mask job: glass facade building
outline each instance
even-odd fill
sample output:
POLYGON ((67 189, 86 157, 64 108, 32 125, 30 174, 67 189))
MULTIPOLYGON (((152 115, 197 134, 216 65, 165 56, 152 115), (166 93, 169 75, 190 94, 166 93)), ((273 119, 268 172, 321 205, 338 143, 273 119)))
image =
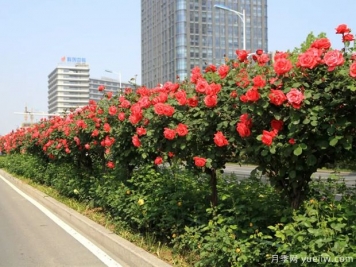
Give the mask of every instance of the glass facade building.
POLYGON ((196 66, 203 68, 207 65, 212 64, 218 65, 224 62, 224 56, 236 58, 235 49, 243 49, 243 37, 244 33, 242 19, 233 12, 214 7, 214 5, 221 5, 241 13, 245 10, 246 36, 246 51, 255 52, 258 48, 268 52, 267 39, 267 0, 141 0, 141 44, 142 84, 148 87, 153 87, 168 81, 176 81, 178 75, 181 81, 188 77, 192 68, 196 66))

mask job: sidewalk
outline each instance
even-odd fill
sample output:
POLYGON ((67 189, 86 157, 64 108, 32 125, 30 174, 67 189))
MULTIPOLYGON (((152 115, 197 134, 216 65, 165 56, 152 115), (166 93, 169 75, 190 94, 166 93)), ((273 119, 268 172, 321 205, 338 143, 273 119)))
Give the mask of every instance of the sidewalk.
POLYGON ((46 207, 67 223, 80 232, 93 242, 100 245, 111 254, 118 258, 126 264, 122 267, 170 267, 172 266, 163 261, 139 247, 138 247, 110 231, 104 227, 96 223, 47 195, 28 185, 4 171, 0 169, 0 174, 19 189, 46 207))

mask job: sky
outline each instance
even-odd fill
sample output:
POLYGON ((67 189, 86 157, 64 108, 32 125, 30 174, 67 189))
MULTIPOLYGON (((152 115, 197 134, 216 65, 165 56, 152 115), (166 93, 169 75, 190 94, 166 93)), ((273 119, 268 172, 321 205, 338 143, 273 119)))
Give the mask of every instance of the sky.
MULTIPOLYGON (((107 77, 116 78, 115 74, 105 73, 106 69, 121 73, 122 82, 126 82, 137 75, 137 84, 141 83, 141 19, 140 0, 0 0, 0 135, 4 135, 19 127, 24 120, 24 115, 14 113, 19 112, 24 112, 26 105, 29 111, 47 113, 47 90, 48 74, 56 68, 63 56, 85 58, 90 67, 90 77, 95 78, 107 77)), ((268 45, 269 51, 283 51, 292 50, 305 41, 307 35, 312 32, 316 35, 322 32, 326 33, 332 44, 333 48, 340 49, 342 45, 340 35, 335 35, 335 28, 340 24, 346 24, 356 31, 355 0, 268 0, 268 45)), ((40 117, 35 116, 33 121, 38 121, 40 117)))

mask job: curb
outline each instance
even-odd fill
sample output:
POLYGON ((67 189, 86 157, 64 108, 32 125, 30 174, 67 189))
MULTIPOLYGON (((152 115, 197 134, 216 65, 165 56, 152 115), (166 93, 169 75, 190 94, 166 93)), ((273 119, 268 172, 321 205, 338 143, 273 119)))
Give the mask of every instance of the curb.
POLYGON ((0 174, 10 182, 40 203, 64 220, 79 231, 83 233, 89 238, 93 240, 113 254, 121 260, 129 267, 172 267, 172 266, 160 259, 154 256, 143 249, 137 246, 117 235, 107 229, 61 203, 49 196, 14 177, 0 169, 0 174))

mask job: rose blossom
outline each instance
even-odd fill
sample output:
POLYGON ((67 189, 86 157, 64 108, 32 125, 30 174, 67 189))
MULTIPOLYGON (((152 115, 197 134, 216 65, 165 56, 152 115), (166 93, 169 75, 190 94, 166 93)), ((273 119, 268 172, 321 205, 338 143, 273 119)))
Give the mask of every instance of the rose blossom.
POLYGON ((135 134, 132 138, 132 142, 135 147, 140 147, 141 145, 141 143, 139 137, 135 134))
POLYGON ((287 93, 286 97, 287 96, 288 101, 294 108, 299 109, 304 98, 304 97, 303 93, 298 90, 299 89, 293 88, 287 93))
POLYGON ((217 96, 215 95, 207 95, 204 99, 204 101, 205 105, 209 108, 215 107, 217 104, 217 96))
POLYGON ((146 135, 147 132, 145 128, 141 127, 137 127, 139 128, 136 128, 136 132, 138 135, 139 136, 146 135))
POLYGON ((274 62, 274 70, 277 75, 282 75, 289 72, 292 68, 292 64, 291 61, 285 58, 280 58, 274 62))
POLYGON ((340 24, 336 29, 336 34, 340 34, 349 33, 350 31, 350 30, 346 24, 340 24))
POLYGON ((165 138, 169 140, 173 140, 174 139, 176 134, 175 130, 167 128, 164 128, 164 133, 163 133, 165 138))
POLYGON ((248 126, 244 123, 240 122, 239 124, 238 122, 236 129, 239 134, 241 138, 247 137, 251 135, 251 132, 248 126))
POLYGON ((271 91, 269 95, 270 102, 275 105, 278 106, 282 105, 285 101, 287 98, 283 92, 284 91, 279 90, 271 89, 271 91))
POLYGON ((229 71, 229 66, 225 65, 221 65, 218 70, 219 75, 221 79, 224 79, 227 75, 229 71))
POLYGON ((344 62, 345 61, 341 52, 337 50, 331 50, 333 51, 328 51, 324 56, 324 61, 325 63, 328 67, 328 71, 332 71, 338 66, 342 65, 344 62))
POLYGON ((204 158, 199 157, 195 156, 197 157, 193 157, 194 162, 197 167, 204 167, 206 163, 206 159, 204 158))
POLYGON ((331 44, 328 38, 322 38, 315 40, 311 45, 311 47, 318 49, 322 49, 327 50, 331 47, 331 44))
POLYGON ((248 90, 245 95, 246 95, 248 101, 255 102, 259 100, 260 99, 260 95, 257 90, 258 89, 252 88, 248 90))
POLYGON ((263 130, 262 139, 261 138, 262 143, 268 146, 270 146, 272 144, 273 140, 274 136, 275 138, 275 133, 273 132, 271 132, 263 130))
POLYGON ((180 136, 184 136, 188 134, 188 130, 187 125, 181 123, 180 122, 177 126, 176 130, 175 130, 178 135, 180 136))
POLYGON ((163 162, 163 161, 162 157, 157 156, 155 160, 154 159, 154 164, 157 165, 164 163, 163 162))
POLYGON ((296 143, 294 138, 290 138, 288 142, 290 143, 288 144, 294 145, 296 143))
POLYGON ((342 39, 343 42, 349 42, 354 40, 354 35, 352 34, 348 33, 344 35, 342 39))
POLYGON ((228 145, 228 141, 224 135, 221 131, 219 131, 215 134, 214 135, 214 143, 218 146, 220 147, 228 145))
POLYGON ((283 126, 283 121, 279 120, 272 119, 274 120, 271 121, 271 125, 272 129, 279 131, 282 130, 283 126))
POLYGON ((354 62, 350 65, 349 74, 350 76, 354 78, 356 78, 356 62, 354 62))
POLYGON ((240 122, 246 124, 246 126, 250 128, 251 126, 252 128, 252 120, 247 113, 245 113, 241 115, 239 119, 240 122))

